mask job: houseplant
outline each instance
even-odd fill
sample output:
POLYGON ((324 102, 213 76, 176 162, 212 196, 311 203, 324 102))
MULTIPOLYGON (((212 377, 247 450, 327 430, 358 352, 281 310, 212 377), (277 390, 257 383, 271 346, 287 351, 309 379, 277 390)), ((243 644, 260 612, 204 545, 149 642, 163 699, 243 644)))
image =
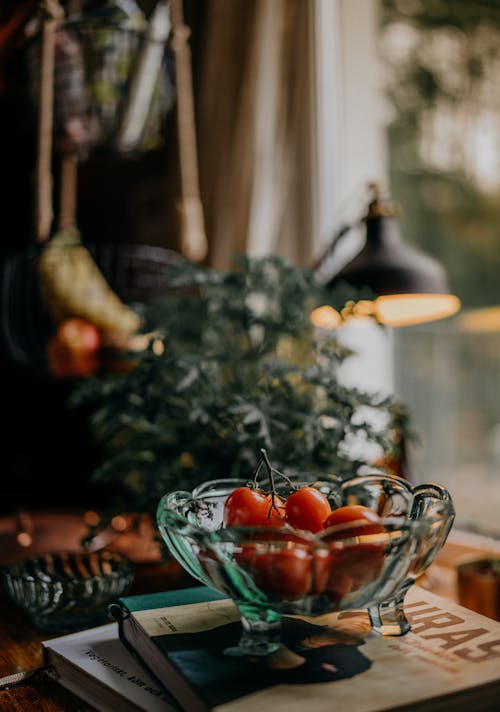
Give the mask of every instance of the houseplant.
POLYGON ((382 453, 392 453, 409 421, 404 407, 388 396, 369 394, 342 384, 338 376, 339 367, 351 354, 330 331, 313 328, 309 317, 312 307, 327 303, 341 310, 347 302, 368 296, 341 285, 335 294, 327 294, 308 269, 292 266, 277 256, 260 258, 238 257, 233 270, 225 272, 198 266, 182 259, 175 260, 164 272, 172 293, 143 306, 144 331, 155 335, 141 355, 134 354, 129 368, 114 373, 104 372, 82 380, 72 395, 72 405, 90 408, 90 428, 102 454, 92 480, 114 491, 111 506, 117 511, 154 513, 160 497, 168 491, 193 488, 196 484, 218 477, 247 477, 253 472, 261 447, 270 452, 274 466, 285 472, 333 473, 346 479, 373 461, 372 455, 355 455, 370 445, 382 453), (373 424, 374 412, 384 425, 373 424))

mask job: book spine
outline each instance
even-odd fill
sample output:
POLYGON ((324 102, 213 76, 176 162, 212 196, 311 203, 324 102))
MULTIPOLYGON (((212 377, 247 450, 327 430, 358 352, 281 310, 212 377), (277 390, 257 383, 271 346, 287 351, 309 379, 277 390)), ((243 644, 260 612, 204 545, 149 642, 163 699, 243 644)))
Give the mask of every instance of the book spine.
POLYGON ((118 627, 119 639, 129 652, 142 668, 155 682, 163 692, 169 703, 172 707, 173 712, 183 712, 183 709, 163 682, 145 662, 128 639, 127 630, 131 623, 132 619, 129 611, 123 604, 115 603, 108 606, 108 614, 118 622, 118 627))
POLYGON ((168 673, 171 678, 175 678, 178 685, 183 690, 182 703, 174 697, 171 690, 167 687, 163 678, 152 666, 148 664, 138 651, 132 641, 136 638, 134 631, 134 627, 139 627, 132 614, 123 603, 114 605, 120 605, 121 612, 114 610, 113 615, 118 622, 119 637, 122 642, 135 659, 150 676, 162 690, 168 698, 175 710, 182 712, 210 712, 210 709, 203 699, 199 696, 196 690, 191 687, 182 674, 172 665, 168 673))

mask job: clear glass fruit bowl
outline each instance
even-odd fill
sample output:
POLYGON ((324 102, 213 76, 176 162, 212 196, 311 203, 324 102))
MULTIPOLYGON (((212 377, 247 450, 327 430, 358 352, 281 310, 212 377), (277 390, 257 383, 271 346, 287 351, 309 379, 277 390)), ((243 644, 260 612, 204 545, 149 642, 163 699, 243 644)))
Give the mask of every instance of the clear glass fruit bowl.
POLYGON ((445 542, 454 520, 455 511, 448 490, 437 484, 412 485, 398 477, 374 473, 353 478, 342 482, 333 477, 311 481, 301 477, 290 477, 275 484, 275 492, 283 500, 302 487, 311 485, 326 495, 333 510, 346 505, 361 505, 374 511, 380 518, 380 526, 374 527, 368 521, 335 525, 315 533, 285 526, 224 526, 224 504, 231 491, 248 485, 248 481, 237 479, 219 479, 206 482, 191 492, 177 491, 166 495, 158 502, 157 517, 159 530, 171 553, 194 578, 232 598, 241 613, 243 634, 238 648, 228 652, 239 654, 266 655, 279 647, 282 614, 313 616, 340 610, 367 608, 372 628, 381 634, 400 635, 411 629, 404 612, 404 595, 417 577, 427 569, 445 542))
POLYGON ((14 603, 24 610, 36 628, 50 633, 67 633, 105 623, 107 619, 107 606, 129 590, 134 578, 134 566, 128 558, 118 553, 103 551, 93 552, 55 552, 15 561, 2 568, 1 575, 3 586, 14 603))

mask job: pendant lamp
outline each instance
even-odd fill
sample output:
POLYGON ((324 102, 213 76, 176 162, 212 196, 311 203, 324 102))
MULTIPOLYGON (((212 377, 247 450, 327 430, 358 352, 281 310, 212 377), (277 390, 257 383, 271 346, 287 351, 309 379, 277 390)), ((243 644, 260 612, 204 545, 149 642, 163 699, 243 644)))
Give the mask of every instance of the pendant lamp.
MULTIPOLYGON (((363 219, 366 227, 366 241, 360 252, 345 266, 329 280, 328 285, 333 287, 343 281, 357 288, 369 287, 377 296, 372 303, 372 315, 381 323, 392 326, 406 326, 441 319, 452 315, 460 309, 460 300, 450 292, 446 274, 442 266, 433 258, 402 242, 396 220, 394 206, 389 202, 380 198, 377 186, 372 186, 373 198, 363 219)), ((364 312, 366 315, 366 303, 364 303, 364 312)))

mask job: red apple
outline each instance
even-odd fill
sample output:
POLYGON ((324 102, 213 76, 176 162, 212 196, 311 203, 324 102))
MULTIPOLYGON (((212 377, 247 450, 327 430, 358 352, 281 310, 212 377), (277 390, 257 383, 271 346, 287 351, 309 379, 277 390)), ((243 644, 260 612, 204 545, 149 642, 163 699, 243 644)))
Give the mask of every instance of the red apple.
POLYGON ((49 341, 46 348, 46 355, 49 372, 56 378, 77 378, 95 373, 100 368, 100 357, 99 352, 101 345, 101 334, 95 325, 81 318, 70 318, 60 323, 55 333, 49 341))
POLYGON ((74 317, 65 320, 60 323, 57 329, 56 336, 59 342, 73 353, 79 356, 94 354, 98 351, 101 345, 101 336, 99 330, 93 323, 81 318, 74 317))

